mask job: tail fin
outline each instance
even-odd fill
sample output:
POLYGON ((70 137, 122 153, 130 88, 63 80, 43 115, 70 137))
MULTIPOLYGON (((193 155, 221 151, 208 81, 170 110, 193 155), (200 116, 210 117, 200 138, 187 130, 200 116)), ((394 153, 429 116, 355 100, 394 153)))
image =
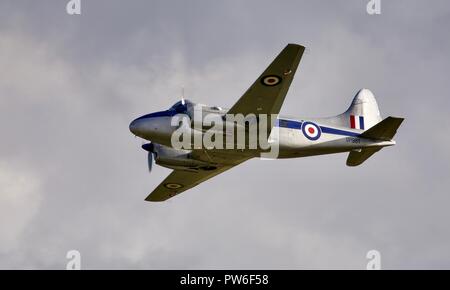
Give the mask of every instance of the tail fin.
POLYGON ((360 89, 353 99, 351 104, 347 111, 335 117, 331 118, 333 122, 338 125, 356 129, 366 130, 378 123, 382 120, 376 99, 371 91, 367 89, 360 89))
MULTIPOLYGON (((391 141, 404 119, 403 118, 389 117, 374 126, 369 129, 361 134, 360 137, 365 138, 378 140, 383 141, 391 141)), ((378 147, 372 147, 360 149, 359 151, 351 151, 348 156, 346 164, 349 166, 357 166, 361 164, 375 153, 382 149, 383 147, 389 145, 381 145, 378 147)), ((393 142, 388 143, 391 145, 396 144, 393 142)))

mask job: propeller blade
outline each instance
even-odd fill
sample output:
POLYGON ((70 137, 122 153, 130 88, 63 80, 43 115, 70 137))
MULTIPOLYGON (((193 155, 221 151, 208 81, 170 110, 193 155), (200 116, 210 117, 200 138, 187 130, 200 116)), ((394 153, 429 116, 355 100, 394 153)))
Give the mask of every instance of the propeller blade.
POLYGON ((148 169, 150 173, 152 171, 153 157, 153 153, 149 152, 148 153, 148 169))
POLYGON ((148 169, 150 173, 151 172, 154 158, 153 154, 155 153, 154 150, 154 144, 150 143, 146 143, 141 146, 144 150, 148 151, 147 161, 148 165, 148 169))

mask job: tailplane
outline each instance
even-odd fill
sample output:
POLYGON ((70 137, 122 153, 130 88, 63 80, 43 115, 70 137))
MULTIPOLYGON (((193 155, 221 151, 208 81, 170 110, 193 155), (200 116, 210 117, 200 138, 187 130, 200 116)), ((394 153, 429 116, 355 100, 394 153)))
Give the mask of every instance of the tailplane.
POLYGON ((351 167, 360 165, 361 164, 370 157, 377 152, 383 148, 381 147, 372 147, 374 148, 369 148, 361 149, 358 151, 351 151, 348 156, 346 163, 347 166, 351 166, 351 167))
POLYGON ((399 118, 390 116, 385 119, 361 134, 360 137, 371 139, 381 140, 386 141, 390 141, 395 135, 404 118, 399 118))
POLYGON ((355 151, 351 151, 348 156, 346 164, 349 166, 357 166, 361 164, 366 160, 385 146, 389 146, 395 144, 392 140, 396 133, 399 127, 404 119, 395 117, 387 117, 387 118, 362 133, 359 137, 363 138, 372 139, 377 141, 381 141, 381 144, 385 143, 387 145, 382 145, 374 147, 363 148, 355 151), (382 141, 392 141, 387 143, 382 141))

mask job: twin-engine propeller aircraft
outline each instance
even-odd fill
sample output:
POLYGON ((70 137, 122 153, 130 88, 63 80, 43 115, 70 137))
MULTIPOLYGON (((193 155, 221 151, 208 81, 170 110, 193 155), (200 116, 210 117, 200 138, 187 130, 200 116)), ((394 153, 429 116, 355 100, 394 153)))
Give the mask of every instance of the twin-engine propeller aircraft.
MULTIPOLYGON (((250 114, 272 116, 267 126, 266 141, 270 144, 276 144, 278 149, 276 158, 293 158, 317 155, 348 152, 347 166, 358 166, 383 147, 395 145, 393 138, 404 118, 388 117, 382 120, 374 95, 367 89, 359 90, 347 111, 334 117, 309 119, 284 117, 278 115, 305 48, 296 44, 288 44, 245 93, 230 109, 209 106, 193 103, 183 98, 169 109, 145 115, 132 121, 129 127, 133 134, 151 142, 141 147, 148 152, 148 164, 150 172, 154 159, 158 165, 173 169, 172 173, 145 199, 149 201, 164 201, 213 177, 249 159, 260 156, 264 150, 261 146, 251 149, 246 147, 242 148, 223 149, 193 146, 189 149, 174 148, 172 136, 181 127, 172 125, 173 116, 186 116, 190 121, 195 120, 194 112, 199 106, 202 112, 224 119, 225 116, 240 114, 246 116, 250 114)), ((190 134, 204 136, 208 127, 203 125, 197 126, 194 121, 185 128, 190 134)), ((249 126, 244 129, 248 142, 249 126)), ((260 123, 262 119, 257 117, 255 122, 260 123)), ((226 137, 228 131, 219 133, 226 137)))

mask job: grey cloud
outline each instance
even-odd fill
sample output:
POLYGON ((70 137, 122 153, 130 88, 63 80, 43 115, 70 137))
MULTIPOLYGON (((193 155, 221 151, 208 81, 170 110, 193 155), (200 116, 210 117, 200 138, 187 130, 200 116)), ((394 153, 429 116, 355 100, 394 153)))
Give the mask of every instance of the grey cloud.
POLYGON ((365 252, 374 248, 380 250, 384 268, 448 268, 450 264, 448 217, 449 156, 445 131, 450 120, 448 108, 449 40, 444 37, 449 20, 450 6, 446 1, 383 1, 382 16, 367 16, 364 1, 213 1, 112 1, 83 1, 83 14, 79 17, 65 15, 63 1, 44 1, 3 1, 0 5, 0 128, 3 137, 0 146, 0 210, 0 227, 0 268, 65 268, 65 252, 74 248, 81 251, 83 268, 365 268, 365 252), (355 92, 361 87, 368 87, 375 93, 383 114, 404 116, 408 119, 400 129, 395 147, 384 149, 359 168, 346 168, 344 155, 273 161, 252 160, 164 204, 147 203, 142 200, 170 171, 159 167, 148 176, 140 141, 128 132, 128 123, 134 117, 166 107, 177 101, 181 86, 185 86, 188 97, 197 102, 230 106, 288 41, 306 44, 309 48, 283 107, 283 113, 299 116, 333 115, 345 110, 355 92))

